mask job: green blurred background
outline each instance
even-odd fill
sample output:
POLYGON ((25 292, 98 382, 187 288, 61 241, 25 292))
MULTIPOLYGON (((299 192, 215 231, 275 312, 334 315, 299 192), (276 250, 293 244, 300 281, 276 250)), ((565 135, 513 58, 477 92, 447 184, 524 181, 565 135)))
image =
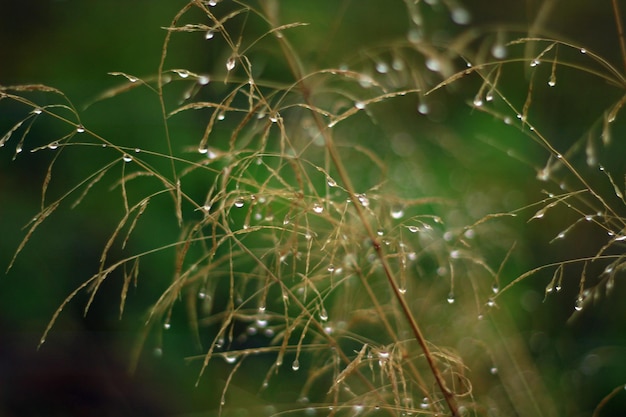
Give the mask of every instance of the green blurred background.
MULTIPOLYGON (((168 282, 174 254, 155 257, 143 270, 138 288, 131 293, 123 320, 118 320, 120 282, 106 282, 87 316, 82 315, 86 296, 80 296, 66 307, 48 341, 37 351, 38 342, 51 315, 68 293, 95 272, 103 244, 121 216, 119 201, 103 192, 99 201, 88 200, 81 210, 62 209, 38 229, 8 274, 0 278, 0 416, 141 416, 189 415, 214 409, 222 384, 208 377, 195 389, 198 366, 184 362, 184 356, 195 353, 181 315, 164 338, 164 356, 150 355, 156 342, 150 338, 136 374, 130 376, 127 370, 147 309, 168 282)), ((61 89, 79 108, 119 81, 105 74, 114 70, 140 76, 155 74, 167 25, 184 1, 40 1, 0 2, 0 85, 39 83, 61 89)), ((625 286, 619 282, 613 295, 568 324, 578 284, 542 303, 544 288, 551 276, 551 272, 531 278, 501 300, 512 311, 550 387, 566 415, 586 415, 615 386, 626 383, 625 338, 626 323, 625 286)), ((446 99, 447 114, 442 124, 464 138, 463 144, 438 144, 436 133, 426 134, 429 152, 435 155, 432 174, 448 195, 473 193, 474 197, 495 200, 495 205, 510 209, 540 200, 543 184, 536 181, 534 169, 542 165, 547 156, 517 131, 495 123, 492 117, 472 111, 466 104, 480 85, 474 80, 461 85, 446 99), (516 161, 485 142, 515 148, 532 166, 516 161), (504 195, 510 196, 510 202, 496 202, 504 195), (452 159, 464 158, 461 166, 452 159)), ((311 22, 310 28, 294 32, 294 41, 302 46, 301 55, 320 67, 341 65, 345 53, 369 45, 383 46, 406 36, 408 24, 403 1, 279 1, 282 23, 296 21, 311 22)), ((13 161, 13 147, 0 149, 0 268, 5 269, 26 231, 21 228, 39 211, 41 185, 49 160, 45 153, 23 154, 13 161)), ((146 91, 137 91, 94 105, 81 114, 85 126, 122 145, 158 148, 164 134, 155 97, 146 91)), ((596 81, 589 84, 572 76, 570 87, 559 90, 555 99, 538 94, 534 101, 549 100, 535 116, 561 147, 578 138, 601 112, 588 110, 593 105, 599 109, 624 92, 596 81)), ((556 1, 542 26, 605 56, 620 69, 621 62, 610 2, 556 1)), ((524 264, 514 265, 518 274, 535 266, 585 253, 602 237, 586 233, 550 246, 547 242, 566 226, 557 215, 540 224, 525 222, 525 218, 507 225, 517 234, 524 264)), ((501 25, 525 31, 543 5, 543 1, 472 1, 467 4, 476 27, 501 25)), ((174 67, 211 68, 223 55, 181 33, 167 61, 174 67)), ((164 204, 161 216, 150 217, 145 240, 173 241, 178 234, 171 208, 164 204)), ((55 170, 62 180, 53 185, 52 193, 82 178, 94 163, 93 159, 63 160, 55 170)), ((176 146, 195 146, 199 121, 182 118, 175 127, 183 139, 176 146)), ((399 110, 390 123, 420 127, 414 101, 399 110)), ((8 130, 25 111, 18 106, 4 106, 0 115, 0 134, 8 130)), ((56 135, 55 126, 36 126, 29 140, 43 145, 56 135)), ((506 80, 508 91, 523 98, 528 87, 523 73, 506 80)), ((625 154, 616 125, 615 142, 606 157, 625 154)), ((612 160, 616 178, 623 178, 624 166, 621 156, 612 160)), ((611 404, 616 415, 625 410, 624 393, 611 404)), ((250 392, 235 392, 243 400, 258 403, 250 392)), ((283 68, 270 65, 271 76, 280 79, 283 68)), ((432 22, 456 30, 448 21, 432 22)), ((49 98, 42 94, 37 97, 44 105, 49 98)))

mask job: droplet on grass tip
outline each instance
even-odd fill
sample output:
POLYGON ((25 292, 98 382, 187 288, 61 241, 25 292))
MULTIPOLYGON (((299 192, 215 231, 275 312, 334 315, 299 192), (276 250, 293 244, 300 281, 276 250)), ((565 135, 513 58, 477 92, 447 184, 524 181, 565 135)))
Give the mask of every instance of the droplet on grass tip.
POLYGON ((171 324, 169 322, 165 322, 163 325, 163 327, 165 330, 169 330, 171 328, 171 324))
POLYGON ((329 317, 328 318, 328 314, 325 308, 323 306, 319 312, 320 320, 325 321, 327 321, 329 317))
POLYGON ((226 67, 227 71, 232 71, 235 67, 236 65, 236 61, 234 57, 230 57, 226 62, 226 67))
POLYGON ((455 301, 455 296, 453 292, 450 292, 447 297, 447 301, 449 304, 453 304, 455 301))
POLYGON ((299 361, 300 360, 296 359, 292 362, 292 370, 294 371, 298 371, 300 367, 299 361))
POLYGON ((490 372, 492 375, 496 375, 498 372, 498 368, 494 366, 490 368, 490 372))
POLYGON ((575 307, 574 307, 576 311, 580 311, 583 309, 583 305, 584 301, 582 297, 578 297, 575 303, 575 307))
POLYGON ((213 39, 215 34, 213 30, 208 30, 205 34, 205 39, 208 40, 213 39))
POLYGON ((206 85, 209 84, 210 80, 210 77, 207 75, 200 75, 197 80, 198 84, 202 85, 206 85))

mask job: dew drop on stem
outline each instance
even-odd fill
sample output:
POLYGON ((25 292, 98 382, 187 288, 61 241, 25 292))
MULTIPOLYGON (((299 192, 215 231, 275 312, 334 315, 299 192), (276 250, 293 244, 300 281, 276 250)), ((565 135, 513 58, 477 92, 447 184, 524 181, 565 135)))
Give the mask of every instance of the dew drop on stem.
POLYGON ((50 143, 48 146, 48 148, 52 150, 56 150, 59 146, 58 142, 55 141, 55 142, 50 143))
POLYGON ((298 371, 300 367, 299 361, 300 360, 296 359, 292 362, 292 370, 294 371, 298 371))
POLYGON ((235 205, 233 206, 237 208, 241 208, 243 207, 245 203, 243 199, 244 198, 236 198, 233 204, 235 205))
POLYGON ((133 160, 132 156, 128 155, 129 154, 124 154, 122 158, 124 162, 128 163, 132 161, 133 160))
POLYGON ((315 203, 312 208, 315 213, 319 214, 323 212, 324 210, 324 209, 323 205, 319 203, 315 203))
POLYGON ((81 133, 85 132, 85 129, 83 125, 82 124, 78 124, 80 125, 77 125, 76 130, 77 133, 81 133))
POLYGON ((320 310, 319 314, 320 320, 325 321, 327 321, 329 317, 328 318, 328 314, 325 308, 323 306, 320 310))
POLYGON ((205 34, 205 39, 208 40, 213 39, 215 34, 213 30, 208 30, 205 34))
POLYGON ((236 65, 236 61, 234 57, 230 57, 226 62, 226 67, 227 71, 232 71, 235 67, 236 65))
POLYGON ((455 301, 455 296, 453 292, 450 292, 447 297, 447 301, 449 304, 453 304, 455 301))
POLYGON ((575 303, 575 307, 574 307, 576 311, 581 311, 583 308, 583 303, 584 301, 582 297, 578 297, 575 303))

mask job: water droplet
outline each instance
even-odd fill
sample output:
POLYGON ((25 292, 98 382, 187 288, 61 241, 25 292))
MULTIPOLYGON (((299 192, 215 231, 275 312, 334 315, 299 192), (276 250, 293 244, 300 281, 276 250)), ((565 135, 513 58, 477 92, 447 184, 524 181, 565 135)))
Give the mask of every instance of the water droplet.
POLYGON ((376 71, 382 74, 383 74, 387 73, 389 69, 388 65, 384 62, 378 62, 376 65, 376 71))
POLYGON ((507 50, 506 46, 500 43, 497 43, 492 46, 491 53, 494 58, 499 59, 504 59, 507 55, 507 50))
POLYGON ((268 320, 266 318, 262 317, 257 319, 256 322, 257 327, 261 328, 265 328, 268 324, 268 320))
POLYGON ((201 299, 205 299, 206 297, 206 292, 204 290, 200 290, 198 293, 198 298, 201 299))
POLYGON ((426 60, 425 64, 428 69, 434 72, 438 72, 441 70, 441 66, 439 60, 431 57, 426 60))
POLYGON ((407 291, 406 287, 399 287, 398 290, 399 293, 405 295, 407 291))
POLYGON ((323 212, 324 210, 324 209, 323 205, 319 203, 315 203, 312 208, 314 212, 319 214, 323 212))
POLYGON ((127 163, 132 161, 133 160, 132 156, 128 155, 129 154, 124 154, 122 158, 124 162, 126 162, 127 163))
POLYGON ((169 330, 171 328, 171 324, 169 322, 165 322, 163 325, 163 327, 165 330, 169 330))
POLYGON ((587 53, 587 50, 585 48, 581 48, 580 51, 580 53, 585 54, 587 53))
POLYGON ((450 292, 447 297, 447 301, 449 304, 453 304, 455 301, 455 296, 453 292, 450 292))
POLYGON ((208 40, 213 39, 215 34, 213 30, 208 30, 205 34, 205 39, 208 40))
POLYGON ((241 208, 243 207, 245 203, 243 198, 237 197, 234 202, 234 206, 237 208, 241 208))
POLYGON ((415 233, 419 231, 419 228, 417 226, 411 225, 412 226, 408 226, 407 228, 411 233, 415 233))
POLYGON ((174 70, 172 71, 179 75, 180 78, 188 78, 189 76, 189 72, 186 70, 174 70))
POLYGON ((354 103, 355 108, 356 108, 361 110, 365 108, 365 103, 361 101, 358 101, 354 103))
POLYGON ((495 295, 496 294, 499 292, 499 285, 496 283, 495 282, 492 286, 492 291, 495 295))
POLYGON ((59 146, 58 142, 55 141, 55 142, 50 143, 48 146, 48 148, 52 150, 56 150, 59 146))
POLYGON ((402 206, 392 206, 390 210, 390 214, 393 219, 399 219, 403 217, 404 215, 404 210, 402 206))
POLYGON ((275 123, 277 123, 279 119, 279 117, 278 113, 273 113, 269 118, 270 122, 275 123))
POLYGON ((530 66, 533 67, 535 67, 539 65, 540 63, 540 61, 536 59, 534 59, 530 62, 530 66))
POLYGON ((299 360, 297 359, 295 359, 292 364, 292 370, 294 371, 298 371, 300 367, 299 360))
POLYGON ((319 312, 320 320, 325 321, 329 320, 328 319, 328 314, 325 308, 323 306, 319 312))
POLYGON ((236 62, 236 61, 234 57, 230 57, 227 61, 226 63, 226 67, 227 71, 231 71, 235 68, 236 62))
POLYGON ((474 98, 473 102, 474 106, 479 107, 480 107, 484 104, 482 99, 479 94, 474 98))
POLYGON ((556 84, 556 80, 554 78, 550 78, 550 79, 547 84, 549 85, 547 86, 554 87, 556 84))
POLYGON ((498 368, 494 366, 490 368, 490 372, 492 375, 496 375, 498 372, 498 368))
POLYGON ((334 264, 333 266, 332 264, 328 266, 327 269, 328 272, 333 273, 335 270, 334 264))
POLYGON ((426 397, 424 397, 420 405, 420 408, 424 410, 428 409, 430 406, 429 399, 426 397))
POLYGON ((367 75, 361 75, 359 78, 359 83, 361 87, 365 88, 369 88, 373 85, 373 81, 371 77, 367 75))
POLYGON ((238 357, 235 355, 230 356, 225 354, 226 355, 223 355, 224 360, 228 363, 231 364, 235 363, 237 361, 238 357))
POLYGON ((487 306, 490 307, 494 307, 496 305, 494 300, 492 299, 494 298, 489 298, 487 302, 487 306))
POLYGON ((369 200, 365 194, 357 194, 357 198, 363 207, 368 207, 370 203, 369 200))
POLYGON ((583 308, 583 303, 584 301, 582 297, 578 297, 575 303, 575 307, 574 307, 576 311, 581 311, 583 308))
POLYGON ((198 148, 198 152, 201 154, 207 154, 208 152, 208 147, 204 146, 206 145, 202 145, 198 148))
POLYGON ((36 114, 40 114, 42 113, 42 109, 38 108, 36 108, 32 110, 32 113, 36 114))
POLYGON ((419 103, 417 109, 419 113, 425 115, 429 113, 430 112, 430 108, 428 104, 424 103, 419 103))
POLYGON ((210 80, 210 77, 207 75, 200 75, 197 80, 198 84, 202 85, 206 85, 209 84, 210 80))
POLYGON ((76 130, 77 133, 81 133, 85 132, 85 128, 81 125, 79 125, 81 124, 77 125, 76 130))
POLYGON ((460 258, 460 254, 461 255, 459 250, 452 250, 450 253, 450 257, 454 259, 456 259, 460 258))
POLYGON ((153 355, 158 358, 158 357, 162 357, 163 353, 163 349, 160 347, 155 347, 153 351, 153 355))
POLYGON ((471 20, 471 16, 469 12, 469 11, 462 7, 455 7, 452 11, 451 16, 452 20, 457 24, 464 25, 468 24, 471 20))

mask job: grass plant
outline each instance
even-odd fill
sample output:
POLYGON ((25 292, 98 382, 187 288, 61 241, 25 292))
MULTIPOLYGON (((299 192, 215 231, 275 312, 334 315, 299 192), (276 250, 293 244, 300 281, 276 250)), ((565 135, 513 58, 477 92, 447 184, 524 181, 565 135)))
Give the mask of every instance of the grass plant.
MULTIPOLYGON (((0 103, 23 112, 0 138, 0 146, 14 149, 14 160, 34 152, 50 156, 41 191, 41 209, 30 222, 8 268, 14 267, 42 224, 53 220, 58 210, 77 210, 103 199, 116 222, 103 246, 95 271, 61 302, 42 335, 41 344, 54 336, 54 324, 70 302, 86 294, 85 315, 110 280, 119 287, 119 317, 144 281, 161 272, 150 285, 160 287, 146 311, 132 360, 134 365, 147 355, 167 355, 168 332, 180 327, 188 333, 188 361, 197 368, 197 389, 204 380, 219 394, 211 415, 306 415, 555 416, 570 413, 562 387, 548 381, 510 302, 517 288, 534 288, 551 304, 562 289, 574 297, 557 299, 574 312, 571 321, 604 300, 616 286, 625 265, 624 164, 613 153, 623 103, 624 71, 586 46, 543 33, 541 9, 531 30, 471 25, 471 8, 452 2, 395 2, 405 19, 399 36, 373 41, 367 35, 357 47, 340 45, 343 21, 363 10, 347 1, 331 6, 336 18, 326 23, 327 15, 277 1, 192 1, 182 6, 167 27, 158 67, 151 76, 110 72, 121 82, 79 110, 61 90, 38 84, 0 86, 0 103), (139 142, 102 135, 83 120, 83 113, 94 112, 105 102, 133 99, 140 90, 150 95, 162 136, 139 142), (561 139, 549 109, 556 105, 553 89, 593 82, 602 92, 585 119, 568 128, 568 139, 561 139), (556 231, 550 247, 572 238, 586 243, 557 258, 541 257, 539 266, 523 269, 535 242, 525 241, 522 232, 551 217, 556 231), (528 177, 544 195, 536 201, 509 190, 520 182, 495 176, 511 172, 511 161, 534 174, 528 177), (446 123, 453 116, 481 120, 481 130, 474 134, 446 123), (208 58, 180 62, 179 40, 193 45, 208 58), (68 184, 62 170, 79 157, 80 179, 68 184), (38 143, 30 131, 44 122, 55 134, 38 143), (325 30, 338 45, 322 45, 325 30), (513 139, 494 139, 499 131, 513 139)), ((622 59, 626 59, 618 1, 612 2, 622 59)), ((595 416, 622 394, 623 383, 596 404, 595 416)))

